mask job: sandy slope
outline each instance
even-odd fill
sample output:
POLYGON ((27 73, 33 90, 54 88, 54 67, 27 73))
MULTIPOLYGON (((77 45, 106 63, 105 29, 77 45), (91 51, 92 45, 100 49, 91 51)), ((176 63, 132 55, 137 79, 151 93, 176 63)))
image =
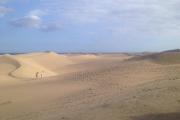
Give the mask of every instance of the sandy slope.
POLYGON ((8 77, 10 76, 16 78, 25 78, 23 79, 30 78, 36 78, 36 72, 43 72, 43 76, 46 77, 58 75, 54 72, 53 72, 38 64, 37 64, 32 60, 21 57, 11 56, 12 55, 7 55, 5 56, 1 56, 0 59, 1 68, 0 73, 7 76, 8 77))
POLYGON ((179 120, 180 118, 179 112, 180 102, 180 64, 170 64, 166 65, 147 59, 125 60, 131 57, 129 56, 120 54, 108 55, 65 55, 61 56, 54 53, 38 53, 33 54, 3 57, 0 58, 1 63, 0 74, 7 77, 7 79, 12 78, 7 74, 22 68, 17 68, 18 65, 31 67, 31 65, 36 67, 29 68, 33 71, 37 71, 39 68, 58 74, 54 76, 48 77, 41 79, 30 79, 27 74, 26 79, 22 78, 17 78, 11 81, 20 81, 14 84, 5 84, 2 86, 3 82, 0 82, 1 85, 0 90, 0 119, 5 120, 179 120), (60 74, 60 70, 65 70, 65 74, 60 74), (52 65, 48 62, 51 61, 56 64, 52 65), (65 60, 61 63, 59 60, 65 60))
MULTIPOLYGON (((64 55, 60 55, 53 52, 49 52, 45 53, 34 53, 22 55, 20 55, 17 57, 24 58, 29 60, 33 60, 36 63, 44 67, 53 71, 57 71, 56 72, 60 70, 62 68, 67 65, 73 64, 73 61, 72 61, 67 58, 68 57, 64 55)), ((63 71, 62 69, 60 73, 63 71)))
MULTIPOLYGON (((60 55, 53 52, 46 52, 42 53, 34 53, 15 55, 4 55, 0 56, 0 82, 3 82, 1 81, 7 82, 8 80, 17 79, 22 80, 20 79, 26 80, 31 79, 35 79, 38 72, 38 78, 42 76, 43 78, 48 77, 56 76, 61 75, 67 73, 73 72, 77 72, 79 70, 83 70, 88 67, 88 65, 85 67, 80 64, 84 62, 86 63, 88 62, 101 60, 106 58, 105 56, 101 55, 102 56, 92 55, 87 55, 89 54, 84 55, 78 54, 80 55, 60 55)), ((122 55, 122 57, 118 57, 118 58, 123 59, 127 57, 127 56, 122 55)), ((89 68, 92 67, 89 63, 89 68)), ((109 57, 112 59, 115 57, 109 57)), ((12 83, 14 82, 9 82, 12 83)))

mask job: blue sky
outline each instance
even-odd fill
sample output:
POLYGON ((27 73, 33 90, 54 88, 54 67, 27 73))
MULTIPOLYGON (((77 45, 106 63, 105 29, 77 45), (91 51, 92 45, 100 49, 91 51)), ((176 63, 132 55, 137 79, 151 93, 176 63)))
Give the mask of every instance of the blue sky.
POLYGON ((170 49, 180 48, 180 0, 170 0, 166 1, 162 0, 0 0, 0 52, 22 52, 43 51, 47 50, 61 52, 129 52, 152 51, 158 51, 170 49))

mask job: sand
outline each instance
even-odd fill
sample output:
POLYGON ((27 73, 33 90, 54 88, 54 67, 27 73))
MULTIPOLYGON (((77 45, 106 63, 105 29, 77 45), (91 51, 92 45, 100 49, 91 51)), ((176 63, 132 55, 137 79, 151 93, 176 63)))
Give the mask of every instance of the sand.
POLYGON ((151 55, 144 57, 147 59, 135 59, 137 55, 117 54, 57 54, 53 52, 44 52, 40 53, 33 53, 17 55, 4 55, 0 56, 0 120, 179 120, 180 118, 179 110, 180 104, 180 64, 176 63, 162 64, 159 58, 157 63, 156 59, 152 59, 151 55), (36 73, 38 72, 43 75, 37 78, 36 73))

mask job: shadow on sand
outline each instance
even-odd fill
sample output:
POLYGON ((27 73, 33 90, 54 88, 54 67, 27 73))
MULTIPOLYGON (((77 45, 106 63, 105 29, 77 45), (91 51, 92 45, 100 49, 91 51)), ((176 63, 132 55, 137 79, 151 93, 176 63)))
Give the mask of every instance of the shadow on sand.
POLYGON ((151 114, 140 116, 133 117, 132 120, 180 120, 180 112, 178 113, 169 113, 155 114, 151 114))

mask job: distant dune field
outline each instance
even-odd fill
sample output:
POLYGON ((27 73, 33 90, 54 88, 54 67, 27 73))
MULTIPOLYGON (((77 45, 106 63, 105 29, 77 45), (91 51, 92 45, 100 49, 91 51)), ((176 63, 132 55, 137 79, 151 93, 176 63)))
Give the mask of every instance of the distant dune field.
POLYGON ((52 52, 31 53, 27 54, 11 55, 0 55, 0 120, 180 120, 180 52, 176 50, 172 51, 167 51, 159 53, 129 54, 122 54, 118 53, 114 54, 59 54, 52 52))

